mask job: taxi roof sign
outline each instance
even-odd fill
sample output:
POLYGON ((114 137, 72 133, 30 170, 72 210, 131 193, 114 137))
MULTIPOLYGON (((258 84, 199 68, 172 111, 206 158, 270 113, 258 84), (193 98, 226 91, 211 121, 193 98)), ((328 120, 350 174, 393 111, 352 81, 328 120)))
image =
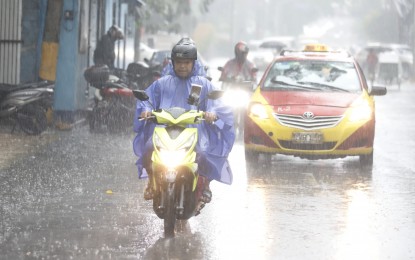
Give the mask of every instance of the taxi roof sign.
POLYGON ((305 57, 312 57, 310 56, 319 57, 338 57, 336 58, 345 57, 352 57, 352 56, 348 51, 339 49, 340 50, 332 50, 328 45, 317 43, 314 43, 310 44, 306 44, 302 50, 293 50, 283 49, 280 54, 280 56, 305 57))
POLYGON ((328 52, 329 50, 328 46, 324 44, 312 43, 314 44, 308 44, 304 47, 303 51, 308 52, 328 52))

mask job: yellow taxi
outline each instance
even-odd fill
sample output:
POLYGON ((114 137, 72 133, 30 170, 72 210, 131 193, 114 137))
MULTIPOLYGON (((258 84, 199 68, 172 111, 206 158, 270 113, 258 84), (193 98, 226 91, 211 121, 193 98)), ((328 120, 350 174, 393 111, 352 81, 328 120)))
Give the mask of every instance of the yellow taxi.
POLYGON ((295 156, 308 159, 342 158, 348 156, 359 156, 361 166, 371 167, 373 163, 373 147, 375 132, 375 107, 374 96, 386 95, 386 87, 374 86, 368 86, 362 70, 352 56, 342 51, 332 51, 326 45, 318 44, 312 44, 299 51, 284 51, 269 65, 252 97, 245 117, 244 130, 244 142, 247 165, 257 166, 261 153, 267 158, 274 154, 282 154, 295 156))

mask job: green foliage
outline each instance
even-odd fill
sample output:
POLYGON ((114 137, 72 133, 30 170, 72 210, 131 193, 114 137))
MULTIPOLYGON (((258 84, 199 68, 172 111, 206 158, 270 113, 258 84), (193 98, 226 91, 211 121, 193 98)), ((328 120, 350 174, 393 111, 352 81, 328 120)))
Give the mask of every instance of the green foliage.
MULTIPOLYGON (((156 32, 160 30, 171 32, 180 32, 181 28, 179 21, 182 16, 190 14, 192 11, 192 0, 147 0, 143 20, 143 24, 147 31, 152 32, 156 32)), ((199 10, 203 13, 209 11, 209 5, 215 0, 200 0, 199 3, 199 10)))

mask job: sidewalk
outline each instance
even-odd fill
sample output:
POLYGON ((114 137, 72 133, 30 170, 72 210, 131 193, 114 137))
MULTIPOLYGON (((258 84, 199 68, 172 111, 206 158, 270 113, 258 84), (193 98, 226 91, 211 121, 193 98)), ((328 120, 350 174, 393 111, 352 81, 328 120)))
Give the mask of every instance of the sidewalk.
POLYGON ((4 120, 0 121, 0 174, 2 168, 9 166, 17 159, 22 156, 35 151, 40 147, 52 142, 58 138, 58 134, 60 130, 65 131, 69 131, 76 127, 80 127, 87 123, 85 115, 77 115, 74 123, 70 125, 66 125, 50 126, 41 135, 28 135, 22 131, 16 126, 12 134, 13 126, 12 122, 4 120))

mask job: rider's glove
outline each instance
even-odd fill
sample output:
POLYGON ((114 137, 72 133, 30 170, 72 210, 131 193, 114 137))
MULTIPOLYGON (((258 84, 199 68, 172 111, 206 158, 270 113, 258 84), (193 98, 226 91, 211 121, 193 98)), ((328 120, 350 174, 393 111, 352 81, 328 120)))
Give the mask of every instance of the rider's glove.
POLYGON ((217 119, 217 117, 215 113, 211 112, 205 112, 204 117, 207 123, 214 123, 217 119))

